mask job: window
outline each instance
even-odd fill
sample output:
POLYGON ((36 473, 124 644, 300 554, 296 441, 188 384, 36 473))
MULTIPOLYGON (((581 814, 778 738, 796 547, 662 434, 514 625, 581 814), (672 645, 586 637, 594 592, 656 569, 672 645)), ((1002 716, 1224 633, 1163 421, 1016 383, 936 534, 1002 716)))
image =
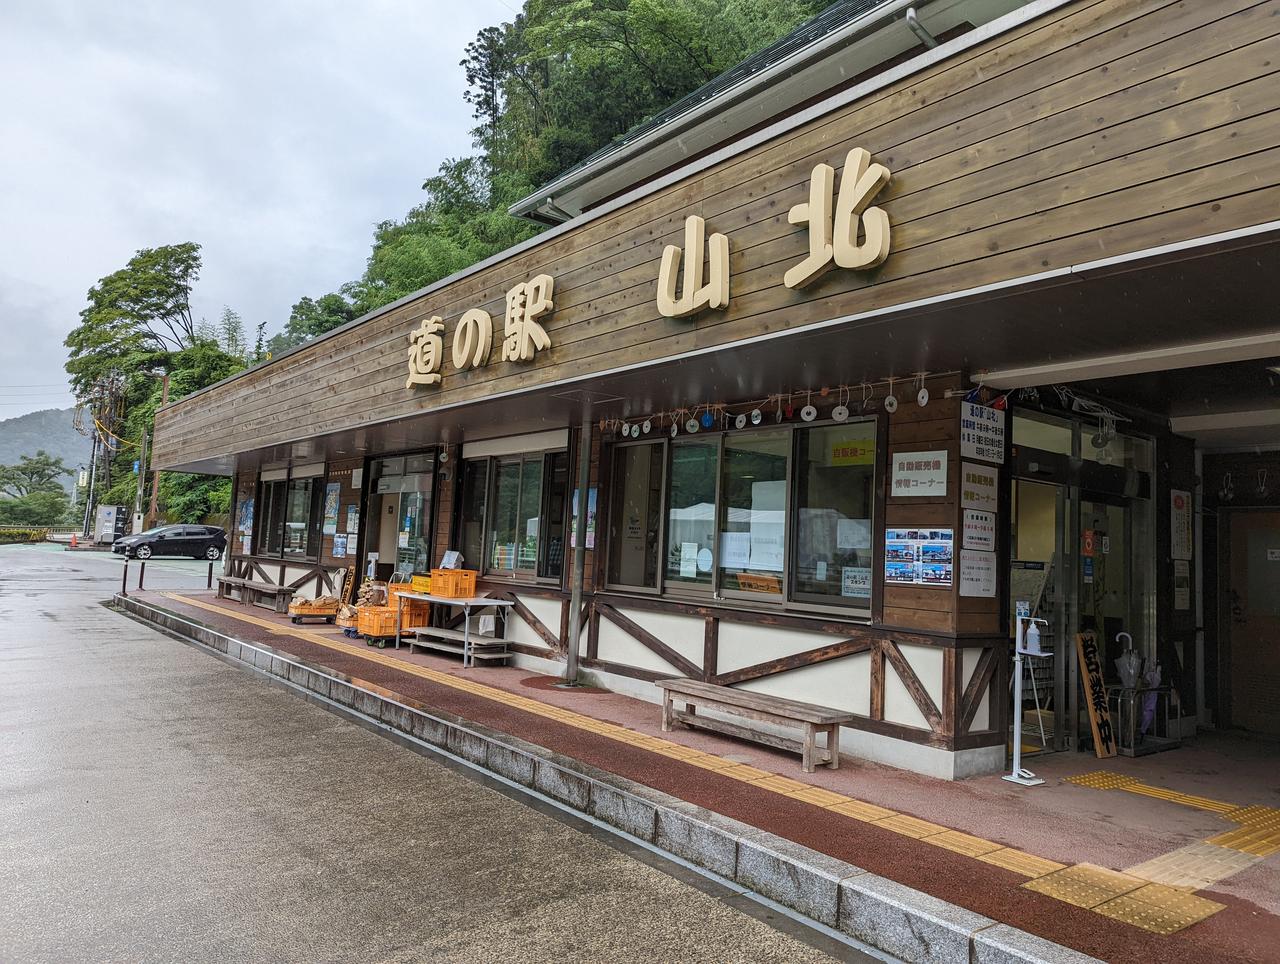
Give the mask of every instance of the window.
POLYGON ((667 517, 665 582, 669 585, 708 591, 712 589, 714 538, 716 523, 716 489, 719 460, 719 436, 704 436, 673 442, 671 446, 667 517))
POLYGON ((282 477, 262 481, 259 486, 258 503, 261 508, 256 524, 256 552, 261 555, 313 560, 318 557, 324 485, 322 476, 302 478, 284 478, 284 470, 277 470, 282 477))
POLYGON ((736 434, 725 437, 721 471, 719 564, 721 590, 782 596, 784 571, 788 466, 792 432, 788 429, 736 434))
POLYGON ((614 450, 606 576, 609 585, 635 590, 706 593, 768 602, 868 610, 871 604, 873 524, 877 439, 874 419, 817 425, 776 427, 619 445, 614 450))
POLYGON ((620 447, 615 450, 614 458, 611 524, 609 534, 607 580, 610 584, 656 590, 658 586, 659 528, 662 495, 664 446, 660 444, 641 444, 620 447))
POLYGON ((874 489, 875 445, 875 423, 857 422, 810 429, 798 433, 795 480, 796 530, 793 572, 793 598, 821 602, 870 607, 872 572, 872 512, 874 489))
POLYGON ((464 557, 473 566, 492 576, 557 579, 562 578, 567 528, 568 463, 565 451, 468 460, 463 466, 463 489, 461 497, 461 535, 464 557))

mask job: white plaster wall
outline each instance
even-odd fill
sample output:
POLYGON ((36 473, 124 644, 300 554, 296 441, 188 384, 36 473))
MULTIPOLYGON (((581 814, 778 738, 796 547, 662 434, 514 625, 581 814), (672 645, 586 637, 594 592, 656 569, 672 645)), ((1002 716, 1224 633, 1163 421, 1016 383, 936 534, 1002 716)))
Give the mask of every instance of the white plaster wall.
MULTIPOLYGON (((618 611, 651 633, 660 640, 690 661, 701 667, 703 662, 705 623, 703 618, 674 613, 655 612, 640 610, 627 610, 618 605, 618 611)), ((602 617, 602 624, 608 621, 602 617)))
MULTIPOLYGON (((923 729, 930 729, 929 724, 917 706, 890 661, 886 659, 885 672, 885 720, 923 729)), ((936 705, 942 707, 942 649, 905 644, 899 646, 907 662, 915 672, 921 683, 936 705)))
MULTIPOLYGON (((970 726, 966 732, 983 731, 990 727, 990 686, 984 694, 970 726)), ((962 675, 966 689, 971 679, 983 652, 979 649, 963 649, 962 675)))
POLYGON ((598 641, 598 658, 605 661, 677 676, 683 675, 679 670, 643 645, 607 619, 601 618, 599 622, 598 641))
POLYGON ((722 673, 826 645, 837 641, 836 637, 826 634, 805 632, 775 627, 721 621, 719 625, 717 671, 722 673))
POLYGON ((862 653, 805 667, 774 676, 744 682, 734 687, 852 712, 865 716, 870 715, 870 653, 862 653))
MULTIPOLYGON (((560 626, 560 600, 543 597, 517 595, 518 600, 553 633, 558 634, 560 626)), ((506 638, 510 641, 536 647, 551 652, 551 650, 535 630, 511 609, 507 609, 506 638)))
POLYGON ((515 614, 513 610, 508 609, 506 617, 506 641, 523 644, 550 652, 550 649, 532 627, 527 624, 521 617, 515 614))

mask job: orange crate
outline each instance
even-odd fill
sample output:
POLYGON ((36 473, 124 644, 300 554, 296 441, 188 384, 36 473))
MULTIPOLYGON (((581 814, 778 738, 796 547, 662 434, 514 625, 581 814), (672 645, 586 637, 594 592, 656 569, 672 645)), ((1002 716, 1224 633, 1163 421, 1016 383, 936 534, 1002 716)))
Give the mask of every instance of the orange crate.
POLYGON ((453 598, 469 598, 475 596, 478 571, 462 569, 432 569, 431 574, 432 595, 453 598))
POLYGON ((406 628, 418 626, 428 626, 430 621, 430 603, 422 600, 412 599, 405 599, 402 604, 403 608, 402 617, 402 627, 406 628))
POLYGON ((395 636, 396 630, 396 609, 389 607, 361 607, 358 611, 358 632, 363 635, 377 637, 395 636))

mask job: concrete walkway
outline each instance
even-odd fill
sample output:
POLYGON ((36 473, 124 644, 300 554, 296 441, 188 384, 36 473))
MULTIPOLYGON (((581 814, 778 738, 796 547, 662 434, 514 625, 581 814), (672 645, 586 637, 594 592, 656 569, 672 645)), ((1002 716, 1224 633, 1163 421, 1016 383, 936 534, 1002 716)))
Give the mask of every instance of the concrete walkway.
MULTIPOLYGON (((0 878, 0 960, 189 961, 377 960, 388 961, 652 961, 656 960, 821 961, 862 957, 695 875, 616 843, 616 838, 515 799, 495 783, 422 755, 101 606, 118 581, 119 568, 37 550, 0 549, 0 878)), ((154 570, 172 588, 203 582, 201 571, 167 564, 154 570)))
MULTIPOLYGON (((1120 875, 1108 876, 1107 867, 1122 869, 1233 827, 1219 814, 1137 795, 1072 785, 1061 778, 1097 769, 1095 761, 1078 755, 1038 761, 1065 769, 1049 793, 1036 797, 995 780, 945 784, 851 761, 840 771, 804 775, 792 757, 704 733, 662 734, 659 741, 690 748, 699 758, 643 743, 659 737, 656 707, 612 694, 552 691, 520 669, 462 670, 453 660, 370 649, 317 627, 294 627, 257 609, 246 611, 199 596, 160 599, 167 607, 442 709, 526 739, 768 830, 978 912, 1106 959, 1148 960, 1156 948, 1164 960, 1202 960, 1210 947, 1219 958, 1267 959, 1280 933, 1280 921, 1265 907, 1216 888, 1187 898, 1120 875), (1086 885, 1102 895, 1080 907, 1070 898, 1036 889, 1060 871, 1069 890, 1086 885), (1153 892, 1201 922, 1171 924, 1168 912, 1147 908, 1141 898, 1153 892), (1126 844, 1095 872, 1091 865, 1100 843, 1118 839, 1126 844), (1038 852, 1025 848, 1024 839, 1053 846, 1038 852), (1054 823, 1045 816, 1066 801, 1054 823), (1162 821, 1161 806, 1174 816, 1162 821)), ((1273 861, 1237 869, 1241 878, 1274 872, 1273 861)), ((1114 766, 1142 767, 1146 760, 1125 761, 1114 766)), ((1269 792, 1264 778, 1256 793, 1269 792)))

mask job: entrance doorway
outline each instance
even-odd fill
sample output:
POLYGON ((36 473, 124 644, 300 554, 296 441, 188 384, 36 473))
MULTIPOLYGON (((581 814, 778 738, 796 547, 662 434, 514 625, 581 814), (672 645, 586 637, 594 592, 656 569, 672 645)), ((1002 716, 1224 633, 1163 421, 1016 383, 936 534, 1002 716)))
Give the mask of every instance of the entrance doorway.
POLYGON ((429 571, 432 561, 434 452, 376 460, 372 463, 368 512, 370 527, 365 551, 377 554, 377 577, 386 580, 395 572, 409 573, 429 571))
POLYGON ((1227 674, 1230 725, 1262 734, 1280 737, 1280 511, 1233 511, 1230 523, 1230 558, 1227 587, 1227 618, 1229 629, 1229 670, 1227 674))
POLYGON ((1155 579, 1149 441, 1122 436, 1097 440, 1089 423, 1019 412, 1013 418, 1014 449, 1011 515, 1009 602, 1011 634, 1019 614, 1040 619, 1042 656, 1023 658, 1023 705, 1014 709, 1022 715, 1023 754, 1081 747, 1091 740, 1090 725, 1080 697, 1076 634, 1091 631, 1097 634, 1108 682, 1119 683, 1116 659, 1129 648, 1145 660, 1154 661, 1155 579))

